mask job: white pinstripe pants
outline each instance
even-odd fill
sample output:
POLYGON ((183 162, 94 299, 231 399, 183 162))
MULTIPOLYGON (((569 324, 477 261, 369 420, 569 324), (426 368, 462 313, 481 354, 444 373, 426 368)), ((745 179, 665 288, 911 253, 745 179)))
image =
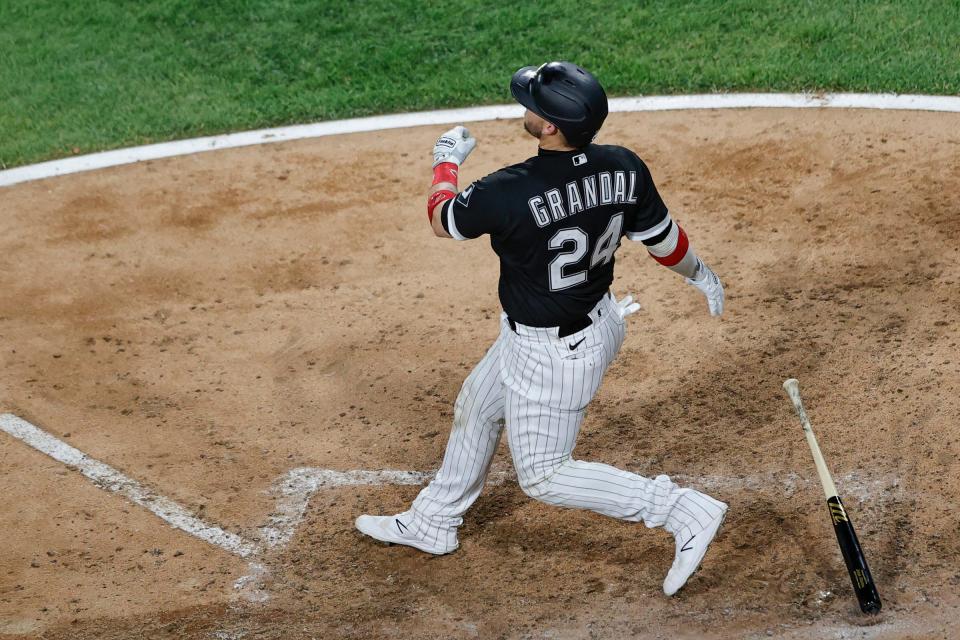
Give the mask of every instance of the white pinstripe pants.
POLYGON ((419 493, 410 510, 413 528, 420 536, 453 549, 457 545, 456 528, 481 491, 505 422, 509 444, 520 487, 531 497, 558 506, 586 509, 624 520, 643 522, 649 527, 664 526, 674 534, 699 517, 713 515, 693 498, 662 474, 653 480, 603 464, 574 460, 571 455, 589 402, 596 393, 606 369, 616 357, 625 337, 625 321, 618 312, 616 303, 609 294, 591 311, 593 325, 568 337, 557 338, 557 330, 519 326, 514 333, 503 314, 499 338, 465 381, 456 401, 453 427, 441 467, 432 482, 419 493))

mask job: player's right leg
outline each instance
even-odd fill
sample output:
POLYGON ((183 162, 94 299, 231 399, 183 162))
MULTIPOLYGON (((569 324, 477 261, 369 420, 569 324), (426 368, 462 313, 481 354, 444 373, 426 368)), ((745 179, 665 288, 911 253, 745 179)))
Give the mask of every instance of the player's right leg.
POLYGON ((663 474, 651 479, 601 463, 573 459, 572 452, 583 417, 583 411, 564 411, 535 403, 507 388, 506 396, 508 440, 521 489, 533 498, 557 506, 589 510, 618 519, 643 523, 648 527, 662 527, 673 535, 676 549, 673 563, 663 585, 664 592, 670 596, 683 586, 699 565, 725 516, 727 505, 691 488, 681 488, 663 474))
POLYGON ((693 489, 681 488, 664 475, 651 479, 604 464, 573 459, 572 454, 587 405, 596 392, 603 374, 614 358, 623 340, 624 324, 618 316, 608 313, 606 317, 572 338, 574 345, 583 337, 586 348, 581 358, 569 345, 572 340, 556 341, 516 336, 509 347, 518 356, 507 361, 505 405, 508 440, 521 488, 530 496, 553 505, 590 510, 619 519, 644 523, 649 527, 663 527, 674 536, 677 549, 672 567, 664 583, 664 592, 670 595, 680 588, 700 563, 726 512, 725 504, 693 489), (526 366, 527 361, 538 363, 533 367, 526 366))
POLYGON ((504 414, 502 385, 500 377, 500 361, 503 338, 502 334, 464 382, 455 404, 453 426, 440 469, 434 478, 420 493, 408 511, 392 516, 377 516, 363 515, 357 518, 356 525, 360 531, 381 541, 409 545, 429 553, 440 554, 448 553, 458 548, 457 529, 462 523, 462 516, 479 496, 500 438, 504 414))

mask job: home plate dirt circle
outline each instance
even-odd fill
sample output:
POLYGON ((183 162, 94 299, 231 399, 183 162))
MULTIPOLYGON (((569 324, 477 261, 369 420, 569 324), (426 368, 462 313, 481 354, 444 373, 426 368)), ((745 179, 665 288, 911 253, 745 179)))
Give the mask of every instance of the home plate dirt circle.
MULTIPOLYGON (((611 114, 600 141, 628 145, 646 160, 672 213, 729 288, 723 319, 709 319, 700 295, 628 242, 618 252, 617 294, 633 293, 644 309, 629 318, 627 341, 590 410, 575 454, 651 476, 662 472, 702 486, 731 505, 726 521, 701 570, 675 599, 665 599, 659 589, 674 552, 669 535, 584 512, 561 510, 527 499, 513 481, 505 448, 496 454, 497 476, 467 515, 456 554, 434 558, 408 548, 379 546, 352 529, 356 514, 400 512, 420 488, 416 484, 324 482, 325 472, 430 472, 441 460, 458 386, 498 333, 497 262, 486 241, 458 243, 433 238, 423 212, 432 144, 445 125, 367 132, 175 157, 0 188, 0 413, 14 414, 227 533, 262 549, 254 562, 192 536, 5 433, 0 433, 0 527, 6 538, 0 565, 0 634, 65 638, 179 637, 184 638, 547 638, 640 637, 947 638, 958 622, 960 399, 960 215, 960 115, 948 113, 823 109, 734 109, 611 114), (823 505, 810 455, 780 383, 798 377, 819 441, 853 519, 885 605, 880 617, 861 617, 823 505), (302 502, 279 503, 275 483, 286 476, 307 484, 302 502), (296 527, 278 528, 285 512, 297 515, 296 527)), ((480 144, 463 169, 462 184, 536 152, 517 119, 469 124, 480 144)))

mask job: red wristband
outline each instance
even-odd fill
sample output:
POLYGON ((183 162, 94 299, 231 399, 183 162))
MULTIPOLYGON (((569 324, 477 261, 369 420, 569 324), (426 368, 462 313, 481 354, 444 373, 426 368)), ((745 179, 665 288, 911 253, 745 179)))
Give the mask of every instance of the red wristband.
POLYGON ((427 206, 428 219, 432 222, 435 208, 440 204, 457 197, 455 193, 449 190, 440 190, 429 196, 427 206))
POLYGON ((434 167, 434 172, 433 185, 443 182, 448 182, 457 185, 459 169, 457 164, 450 162, 445 162, 434 167))
POLYGON ((688 238, 684 230, 677 225, 679 233, 676 247, 668 256, 661 257, 651 254, 652 258, 661 264, 668 267, 676 265, 683 259, 687 252, 689 247, 689 243, 688 238))

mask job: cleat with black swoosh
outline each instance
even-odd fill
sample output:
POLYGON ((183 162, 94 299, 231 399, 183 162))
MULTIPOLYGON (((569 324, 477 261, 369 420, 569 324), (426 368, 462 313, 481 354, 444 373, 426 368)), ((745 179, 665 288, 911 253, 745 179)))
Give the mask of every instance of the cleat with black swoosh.
POLYGON ((664 593, 668 596, 674 595, 688 580, 698 568, 723 521, 727 510, 727 505, 710 497, 690 489, 682 489, 685 493, 690 492, 696 495, 697 502, 706 508, 701 509, 687 508, 691 513, 696 515, 697 519, 691 519, 681 530, 674 533, 676 545, 674 561, 663 583, 664 593))
POLYGON ((409 546, 428 553, 439 555, 450 553, 458 548, 456 541, 451 546, 448 536, 437 536, 438 540, 432 540, 427 537, 419 536, 412 528, 412 517, 406 512, 392 516, 383 516, 361 515, 355 521, 356 528, 364 534, 382 542, 409 546))

